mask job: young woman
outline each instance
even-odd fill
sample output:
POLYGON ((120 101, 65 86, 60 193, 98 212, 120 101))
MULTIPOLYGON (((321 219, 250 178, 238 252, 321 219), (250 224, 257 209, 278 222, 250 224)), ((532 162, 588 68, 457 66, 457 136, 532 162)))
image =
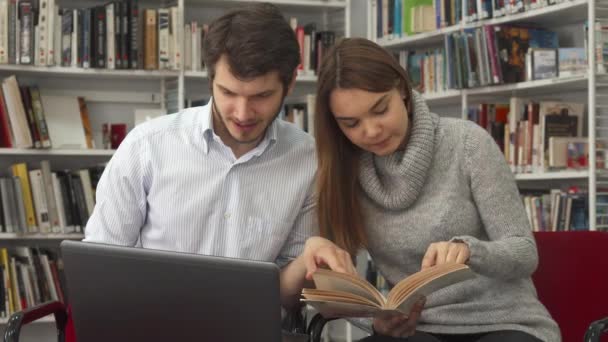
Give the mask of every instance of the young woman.
POLYGON ((466 263, 478 275, 475 279, 454 285, 430 295, 418 310, 414 310, 409 316, 373 320, 373 329, 378 336, 409 337, 407 341, 560 341, 559 329, 537 297, 530 277, 537 265, 537 249, 513 176, 493 139, 480 127, 469 121, 442 117, 430 112, 422 97, 411 89, 407 74, 390 53, 369 40, 354 38, 341 40, 328 53, 319 72, 315 118, 315 130, 318 159, 318 209, 321 234, 353 254, 362 247, 368 250, 383 275, 391 285, 424 267, 450 262, 466 263))

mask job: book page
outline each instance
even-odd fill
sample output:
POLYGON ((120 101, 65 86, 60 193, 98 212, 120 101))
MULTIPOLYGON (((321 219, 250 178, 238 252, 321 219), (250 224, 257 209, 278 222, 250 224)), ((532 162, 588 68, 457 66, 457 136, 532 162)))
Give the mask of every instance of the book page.
POLYGON ((345 317, 372 317, 382 311, 380 308, 372 306, 360 304, 319 301, 309 300, 304 299, 302 300, 313 307, 326 318, 345 317))
POLYGON ((411 287, 407 287, 395 288, 396 292, 391 292, 387 306, 388 309, 396 309, 408 315, 412 307, 419 298, 423 296, 427 296, 436 291, 451 285, 474 278, 475 276, 474 272, 465 266, 465 268, 456 269, 447 273, 434 273, 431 277, 424 279, 418 279, 418 282, 411 287))
POLYGON ((302 295, 305 299, 317 301, 327 301, 358 304, 361 304, 369 306, 380 307, 380 305, 371 300, 351 293, 330 291, 314 289, 303 289, 302 295))
POLYGON ((368 299, 382 306, 386 303, 386 300, 379 291, 366 281, 357 276, 336 272, 324 269, 318 269, 313 275, 314 282, 317 289, 330 291, 351 293, 368 299))

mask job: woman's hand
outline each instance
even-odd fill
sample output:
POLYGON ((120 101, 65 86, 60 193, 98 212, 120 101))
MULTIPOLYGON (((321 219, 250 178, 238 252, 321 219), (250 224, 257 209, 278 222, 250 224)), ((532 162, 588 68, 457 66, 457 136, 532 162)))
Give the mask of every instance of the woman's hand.
POLYGON ((425 298, 422 298, 417 301, 410 311, 409 315, 400 315, 382 316, 374 318, 373 324, 373 328, 376 333, 380 335, 402 338, 411 336, 415 334, 417 323, 425 303, 425 298))
POLYGON ((423 258, 421 268, 424 269, 435 265, 439 265, 447 263, 459 263, 464 264, 469 260, 470 252, 468 245, 462 242, 450 242, 444 241, 430 244, 423 258))
POLYGON ((303 256, 306 268, 306 279, 311 280, 313 274, 319 266, 324 265, 328 266, 331 270, 344 273, 357 274, 355 266, 353 265, 351 255, 346 251, 340 248, 331 241, 321 237, 311 237, 306 242, 304 247, 303 256))

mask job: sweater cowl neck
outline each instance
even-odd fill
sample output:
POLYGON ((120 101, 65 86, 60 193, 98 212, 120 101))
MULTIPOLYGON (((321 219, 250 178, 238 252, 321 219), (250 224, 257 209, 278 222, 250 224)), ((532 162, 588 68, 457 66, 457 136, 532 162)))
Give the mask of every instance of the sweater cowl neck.
POLYGON ((435 114, 431 113, 422 96, 416 92, 412 92, 413 96, 412 102, 414 107, 412 128, 408 142, 403 150, 398 150, 388 156, 377 156, 370 152, 361 153, 359 177, 359 181, 363 191, 373 202, 382 207, 391 210, 405 209, 414 203, 418 197, 427 178, 434 154, 436 128, 439 122, 439 117, 435 114))

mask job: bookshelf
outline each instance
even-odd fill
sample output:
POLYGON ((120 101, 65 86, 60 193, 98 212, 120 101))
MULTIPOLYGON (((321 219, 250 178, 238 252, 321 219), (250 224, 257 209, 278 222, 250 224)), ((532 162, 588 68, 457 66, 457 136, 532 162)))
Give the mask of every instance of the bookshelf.
MULTIPOLYGON (((432 24, 436 29, 414 34, 388 34, 381 21, 387 17, 377 11, 384 3, 380 0, 367 0, 367 37, 391 51, 432 51, 439 48, 445 59, 445 48, 450 35, 464 34, 486 26, 503 25, 525 25, 549 29, 556 32, 559 39, 559 47, 584 47, 587 56, 585 73, 572 76, 487 85, 470 87, 466 84, 460 89, 448 87, 423 94, 432 110, 442 115, 468 118, 469 107, 485 103, 509 103, 510 97, 518 97, 536 101, 572 101, 586 104, 583 123, 588 146, 588 167, 584 169, 568 169, 557 171, 546 169, 542 172, 516 173, 515 178, 521 188, 549 189, 555 186, 565 187, 575 185, 587 189, 588 214, 589 218, 588 229, 593 230, 608 229, 603 211, 605 206, 598 196, 607 194, 608 174, 596 165, 596 153, 603 148, 596 143, 608 143, 608 77, 603 71, 602 61, 596 62, 595 44, 605 44, 600 33, 596 36, 593 24, 587 32, 583 29, 586 22, 590 23, 601 22, 604 26, 608 17, 607 3, 602 0, 568 0, 537 7, 527 6, 537 1, 523 1, 526 11, 478 20, 467 20, 466 8, 456 15, 456 23, 452 25, 449 15, 441 11, 433 12, 439 19, 434 16, 432 24), (437 20, 443 20, 443 25, 437 25, 437 20), (385 32, 377 34, 380 29, 385 32)), ((433 4, 434 8, 445 1, 428 1, 427 5, 433 4)), ((494 11, 498 3, 491 0, 488 4, 494 11)), ((485 5, 485 0, 476 3, 485 5)), ((398 22, 398 17, 392 22, 398 22)))
MULTIPOLYGON (((203 69, 196 70, 188 69, 183 62, 179 68, 153 70, 133 69, 106 69, 56 65, 43 66, 16 64, 0 64, 0 80, 15 74, 22 86, 37 85, 42 93, 57 96, 82 96, 86 100, 91 121, 96 149, 42 149, 0 148, 0 175, 8 175, 7 170, 15 163, 25 162, 29 168, 39 167, 41 160, 49 160, 52 167, 57 170, 85 168, 105 163, 112 157, 114 149, 102 149, 101 126, 105 122, 126 123, 128 131, 134 127, 134 109, 164 110, 170 112, 186 107, 187 100, 204 99, 209 97, 207 72, 203 69), (172 96, 176 104, 174 110, 170 103, 172 96)), ((155 0, 138 0, 140 11, 144 8, 164 8, 177 5, 178 23, 185 24, 195 20, 201 23, 208 23, 229 9, 251 2, 269 2, 278 6, 284 13, 286 18, 296 18, 300 24, 315 23, 318 29, 335 31, 337 37, 350 36, 351 10, 351 0, 194 0, 159 1, 155 0)), ((84 233, 25 233, 0 233, 0 247, 25 246, 52 246, 56 248, 61 241, 67 239, 83 239, 84 233)), ((316 76, 312 73, 303 73, 297 76, 293 100, 301 99, 315 91, 316 76)), ((82 1, 72 0, 54 0, 62 8, 88 8, 107 4, 109 1, 93 0, 82 1)), ((33 323, 45 325, 44 335, 36 336, 36 340, 48 340, 55 333, 50 324, 55 321, 51 316, 33 323)), ((0 332, 7 320, 0 317, 0 332)), ((178 40, 183 41, 185 34, 178 31, 178 40)), ((178 51, 183 55, 185 44, 181 44, 178 51)))

